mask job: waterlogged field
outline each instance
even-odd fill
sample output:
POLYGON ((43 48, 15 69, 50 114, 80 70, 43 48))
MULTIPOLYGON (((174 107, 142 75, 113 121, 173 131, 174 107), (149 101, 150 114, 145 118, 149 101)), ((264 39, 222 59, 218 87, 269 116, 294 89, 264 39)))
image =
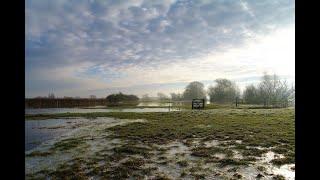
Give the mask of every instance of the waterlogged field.
POLYGON ((26 151, 26 179, 33 179, 164 179, 295 179, 295 117, 293 108, 279 109, 224 109, 197 110, 193 111, 189 110, 168 112, 111 112, 77 113, 44 114, 26 115, 26 123, 39 123, 34 129, 38 128, 64 131, 52 136, 26 151), (57 120, 60 122, 51 124, 48 122, 57 120))
POLYGON ((31 109, 25 109, 25 114, 47 114, 66 113, 84 113, 103 112, 167 112, 176 110, 178 109, 170 109, 167 107, 141 107, 141 106, 137 108, 128 107, 130 108, 51 108, 31 109))

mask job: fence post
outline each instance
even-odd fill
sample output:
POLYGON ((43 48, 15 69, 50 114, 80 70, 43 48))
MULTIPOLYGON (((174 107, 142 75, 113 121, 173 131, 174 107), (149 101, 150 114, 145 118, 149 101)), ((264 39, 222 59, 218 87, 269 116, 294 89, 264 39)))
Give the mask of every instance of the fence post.
POLYGON ((238 107, 238 97, 236 97, 236 107, 238 107))

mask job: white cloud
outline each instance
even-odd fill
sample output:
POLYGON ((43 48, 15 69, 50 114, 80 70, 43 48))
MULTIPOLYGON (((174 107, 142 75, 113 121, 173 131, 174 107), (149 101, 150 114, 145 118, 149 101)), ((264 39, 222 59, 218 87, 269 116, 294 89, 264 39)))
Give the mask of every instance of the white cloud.
POLYGON ((288 28, 288 24, 294 24, 294 3, 274 0, 261 2, 257 1, 176 1, 172 0, 158 1, 139 0, 129 1, 63 1, 29 0, 26 4, 26 70, 27 92, 34 94, 41 92, 46 93, 51 87, 55 87, 59 92, 75 91, 84 93, 90 89, 96 89, 125 87, 157 83, 167 83, 188 82, 194 80, 213 80, 219 77, 233 78, 260 75, 263 70, 285 75, 294 75, 294 54, 292 49, 294 30, 293 26, 288 28), (198 73, 193 73, 196 68, 198 73))

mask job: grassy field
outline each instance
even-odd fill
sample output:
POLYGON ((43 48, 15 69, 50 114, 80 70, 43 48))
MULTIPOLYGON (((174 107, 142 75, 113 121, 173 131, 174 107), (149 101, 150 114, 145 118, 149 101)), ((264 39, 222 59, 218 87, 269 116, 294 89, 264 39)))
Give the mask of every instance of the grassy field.
MULTIPOLYGON (((68 118, 77 117, 93 118, 102 117, 113 117, 119 119, 142 119, 146 121, 117 125, 100 129, 95 138, 103 138, 110 141, 116 139, 122 142, 112 146, 106 146, 90 155, 78 156, 69 161, 62 163, 54 170, 43 170, 36 173, 27 175, 28 179, 48 177, 54 179, 67 178, 86 179, 90 177, 100 177, 108 179, 125 179, 130 177, 136 179, 147 177, 153 179, 200 179, 204 178, 211 179, 234 179, 247 178, 253 175, 245 172, 254 172, 254 178, 266 177, 276 179, 285 179, 282 175, 271 173, 267 170, 272 166, 277 167, 295 163, 295 114, 293 108, 277 109, 233 109, 221 106, 217 107, 212 105, 206 108, 210 110, 193 110, 166 112, 134 113, 126 112, 94 113, 70 113, 46 115, 26 115, 26 120, 37 120, 68 117, 68 118), (271 152, 276 155, 267 162, 263 163, 266 155, 271 152), (251 168, 254 170, 240 170, 251 168)), ((49 158, 54 154, 62 154, 77 149, 78 153, 90 151, 90 144, 82 137, 72 137, 55 143, 48 151, 36 151, 26 155, 29 158, 49 158)), ((290 170, 295 170, 293 165, 290 170)))

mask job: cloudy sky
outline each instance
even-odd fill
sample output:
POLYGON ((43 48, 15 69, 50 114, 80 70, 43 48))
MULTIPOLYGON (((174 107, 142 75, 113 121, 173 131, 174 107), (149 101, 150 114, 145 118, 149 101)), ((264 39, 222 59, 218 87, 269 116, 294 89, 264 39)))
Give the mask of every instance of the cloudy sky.
POLYGON ((294 81, 295 71, 295 1, 289 0, 156 0, 26 0, 25 62, 26 74, 26 97, 45 96, 51 91, 57 96, 76 96, 87 97, 92 94, 102 97, 115 92, 133 93, 140 96, 146 93, 152 96, 159 92, 181 92, 188 83, 196 80, 204 83, 206 87, 213 84, 216 78, 227 78, 236 82, 241 88, 250 83, 256 83, 264 72, 271 74, 275 73, 290 82, 294 81))

